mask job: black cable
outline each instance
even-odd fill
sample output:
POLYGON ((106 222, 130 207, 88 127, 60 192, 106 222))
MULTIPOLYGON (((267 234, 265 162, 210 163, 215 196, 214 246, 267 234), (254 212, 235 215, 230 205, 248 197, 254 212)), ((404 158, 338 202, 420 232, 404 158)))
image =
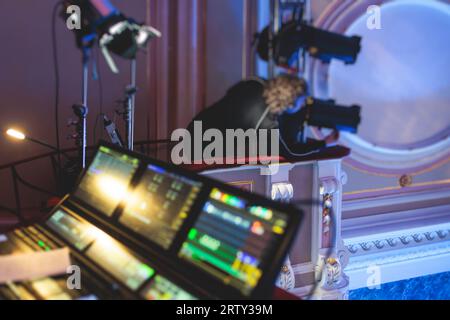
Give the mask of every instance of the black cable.
POLYGON ((58 159, 59 171, 61 172, 62 168, 61 157, 60 153, 61 147, 60 139, 59 116, 59 103, 60 97, 59 93, 60 89, 59 63, 58 56, 57 44, 56 25, 56 20, 58 12, 59 6, 63 5, 63 1, 59 0, 53 7, 52 20, 52 27, 51 25, 52 33, 52 40, 53 62, 54 66, 55 86, 54 108, 55 124, 56 144, 56 148, 58 151, 58 159))
POLYGON ((50 196, 57 196, 57 193, 44 189, 33 184, 21 177, 19 173, 17 173, 16 171, 15 176, 19 182, 23 184, 26 188, 27 187, 32 190, 50 196))
POLYGON ((100 48, 97 48, 97 66, 99 91, 99 109, 101 114, 103 114, 103 87, 102 76, 101 65, 100 52, 100 48))
POLYGON ((1 211, 5 211, 14 215, 16 215, 16 210, 6 207, 0 205, 0 209, 1 211))
MULTIPOLYGON (((97 114, 94 125, 93 134, 93 144, 96 145, 97 143, 97 139, 96 134, 98 127, 99 119, 105 115, 104 113, 100 113, 98 114, 97 114)), ((101 135, 101 139, 103 139, 103 135, 101 135)), ((103 129, 102 132, 103 134, 103 129)))
MULTIPOLYGON (((99 118, 105 115, 103 111, 103 86, 101 70, 100 60, 100 50, 101 49, 97 48, 96 53, 96 64, 97 74, 99 101, 99 113, 97 114, 95 122, 93 132, 93 140, 94 145, 97 144, 97 138, 98 122, 99 118)), ((102 129, 101 132, 100 138, 103 139, 104 135, 104 131, 102 129)))

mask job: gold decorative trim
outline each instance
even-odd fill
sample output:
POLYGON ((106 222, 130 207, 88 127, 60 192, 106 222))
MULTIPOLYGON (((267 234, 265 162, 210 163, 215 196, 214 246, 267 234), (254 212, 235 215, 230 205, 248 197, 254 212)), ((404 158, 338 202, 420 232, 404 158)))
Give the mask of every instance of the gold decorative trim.
POLYGON ((228 185, 237 187, 250 186, 250 192, 253 192, 254 181, 238 181, 236 182, 229 182, 227 183, 228 185))
MULTIPOLYGON (((368 174, 374 176, 384 177, 389 178, 398 178, 402 176, 404 174, 391 174, 381 173, 371 172, 371 171, 359 168, 345 160, 344 159, 344 164, 352 169, 361 173, 368 174)), ((436 163, 432 166, 428 168, 422 170, 409 173, 407 174, 413 177, 416 176, 424 174, 432 171, 445 165, 450 162, 450 156, 448 156, 448 157, 436 163)), ((353 159, 353 161, 358 161, 354 159, 353 159)))
POLYGON ((356 195, 366 193, 384 191, 390 191, 403 190, 411 188, 418 187, 430 186, 437 185, 435 186, 449 184, 450 186, 450 179, 446 179, 448 180, 444 180, 427 182, 412 184, 410 186, 406 187, 394 186, 396 187, 390 187, 371 189, 360 190, 351 192, 348 192, 344 193, 344 197, 346 195, 356 195))

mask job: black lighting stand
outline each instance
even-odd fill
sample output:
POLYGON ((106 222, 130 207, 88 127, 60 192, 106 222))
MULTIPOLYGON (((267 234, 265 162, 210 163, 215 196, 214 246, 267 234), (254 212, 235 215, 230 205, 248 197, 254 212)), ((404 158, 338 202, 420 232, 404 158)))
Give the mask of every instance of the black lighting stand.
POLYGON ((124 117, 126 129, 126 134, 127 148, 132 152, 134 148, 134 141, 135 119, 135 105, 137 89, 136 84, 136 58, 131 60, 130 81, 130 85, 126 89, 126 104, 124 117))
POLYGON ((135 108, 136 94, 138 90, 136 83, 136 58, 131 61, 131 70, 130 83, 125 89, 125 99, 117 101, 122 105, 122 110, 117 110, 116 113, 121 116, 125 124, 126 144, 126 148, 133 152, 134 146, 134 141, 135 119, 135 108))
MULTIPOLYGON (((293 15, 299 11, 301 15, 291 17, 307 24, 312 24, 311 11, 311 4, 310 0, 270 0, 270 21, 268 31, 268 78, 271 79, 277 75, 277 64, 275 60, 275 56, 274 39, 278 34, 283 23, 284 14, 288 10, 292 11, 293 15)), ((300 49, 298 63, 298 71, 304 77, 306 74, 307 57, 305 49, 300 49)))
POLYGON ((81 169, 85 169, 87 161, 87 117, 89 109, 88 108, 88 96, 89 74, 89 66, 91 50, 92 50, 90 45, 88 46, 83 46, 82 51, 82 104, 76 104, 72 106, 73 112, 77 118, 77 121, 69 124, 76 126, 76 133, 71 137, 76 140, 76 144, 78 151, 79 162, 81 169))
POLYGON ((86 169, 86 152, 87 148, 86 127, 88 108, 83 105, 77 104, 72 106, 74 114, 79 118, 76 124, 76 134, 75 136, 76 140, 76 144, 78 148, 78 156, 81 161, 80 163, 82 169, 86 169))
POLYGON ((91 47, 85 46, 82 50, 83 75, 82 78, 82 106, 74 106, 74 111, 79 119, 79 123, 77 127, 79 153, 81 157, 81 165, 84 170, 86 167, 87 137, 87 115, 89 110, 88 107, 88 95, 89 73, 89 64, 91 51, 91 47))

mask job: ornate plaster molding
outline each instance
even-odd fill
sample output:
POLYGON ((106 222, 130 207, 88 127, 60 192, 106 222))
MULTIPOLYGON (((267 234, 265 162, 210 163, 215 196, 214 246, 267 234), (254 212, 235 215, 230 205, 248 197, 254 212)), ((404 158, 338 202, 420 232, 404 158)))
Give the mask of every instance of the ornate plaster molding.
POLYGON ((360 241, 360 238, 356 240, 350 239, 344 240, 348 251, 352 255, 372 253, 383 250, 392 249, 400 249, 414 246, 423 245, 443 241, 450 240, 450 226, 448 229, 446 225, 436 225, 434 230, 427 230, 423 231, 411 230, 407 230, 399 234, 390 236, 388 235, 383 235, 378 238, 372 236, 365 241, 360 241))

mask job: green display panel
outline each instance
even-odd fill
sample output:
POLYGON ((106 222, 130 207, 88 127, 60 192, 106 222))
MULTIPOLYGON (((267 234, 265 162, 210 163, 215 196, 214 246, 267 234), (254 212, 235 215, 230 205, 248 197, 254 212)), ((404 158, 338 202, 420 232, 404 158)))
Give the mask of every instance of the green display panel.
POLYGON ((111 216, 121 201, 126 200, 128 196, 129 187, 131 180, 139 165, 138 159, 105 147, 100 147, 99 151, 91 164, 74 194, 76 197, 107 216, 111 216))
POLYGON ((127 248, 113 238, 99 230, 97 230, 96 239, 92 246, 87 251, 87 256, 100 265, 117 279, 129 288, 133 290, 137 290, 148 280, 155 274, 155 270, 151 267, 142 261, 133 253, 127 248))
POLYGON ((201 183, 190 180, 184 177, 167 171, 157 166, 151 165, 147 169, 140 180, 136 188, 127 199, 125 208, 119 220, 121 224, 138 233, 142 236, 156 243, 166 249, 170 247, 177 233, 188 215, 202 185, 201 183))
POLYGON ((238 289, 245 295, 250 295, 261 279, 264 268, 271 263, 269 254, 285 232, 287 225, 287 215, 263 207, 251 205, 241 198, 214 189, 211 194, 194 226, 190 231, 180 251, 179 256, 226 283, 238 289))
POLYGON ((161 276, 157 275, 147 288, 144 289, 143 293, 143 297, 148 300, 197 300, 197 298, 192 295, 171 282, 165 278, 161 276))
POLYGON ((92 231, 94 227, 88 223, 83 221, 78 220, 62 210, 58 210, 48 219, 46 225, 69 243, 82 252, 88 246, 95 240, 94 234, 92 231))

